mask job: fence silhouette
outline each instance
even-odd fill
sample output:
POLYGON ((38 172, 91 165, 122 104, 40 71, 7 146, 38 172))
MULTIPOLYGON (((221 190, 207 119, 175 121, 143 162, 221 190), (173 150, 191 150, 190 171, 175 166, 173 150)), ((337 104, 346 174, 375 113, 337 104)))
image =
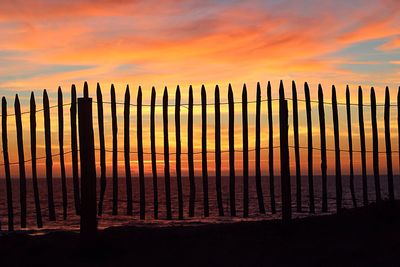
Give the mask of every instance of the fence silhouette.
MULTIPOLYGON (((271 98, 271 83, 267 84, 267 99, 261 99, 261 84, 257 83, 256 101, 248 101, 246 84, 242 89, 242 102, 234 102, 231 84, 228 89, 228 103, 220 102, 219 86, 215 88, 214 103, 207 103, 205 86, 201 87, 201 103, 193 103, 193 90, 190 85, 188 103, 182 105, 179 85, 176 90, 175 104, 168 104, 168 89, 164 89, 162 105, 156 105, 156 90, 152 88, 150 105, 142 103, 142 88, 138 88, 136 105, 131 103, 129 85, 126 89, 124 103, 117 102, 114 85, 111 86, 111 102, 103 101, 101 88, 97 83, 96 102, 89 98, 88 83, 84 84, 84 97, 77 100, 76 86, 72 85, 70 103, 64 104, 61 88, 58 89, 58 104, 50 107, 47 91, 43 91, 43 110, 37 110, 33 91, 30 100, 30 111, 21 112, 20 102, 17 94, 14 103, 15 114, 7 114, 7 100, 2 97, 2 142, 7 203, 8 231, 14 231, 14 223, 13 190, 10 165, 19 165, 19 178, 20 228, 27 228, 27 183, 25 163, 31 162, 32 181, 37 227, 41 229, 44 225, 41 203, 43 189, 38 187, 37 160, 46 159, 48 221, 56 220, 53 186, 53 157, 59 155, 63 219, 68 220, 68 190, 64 156, 71 153, 74 212, 82 217, 81 227, 90 233, 90 229, 96 226, 96 216, 100 218, 103 213, 107 183, 106 164, 106 152, 112 153, 112 215, 119 215, 119 190, 118 153, 124 153, 126 200, 126 215, 133 215, 132 179, 130 154, 137 153, 140 220, 145 220, 148 213, 145 193, 144 153, 151 155, 152 182, 154 219, 159 219, 159 193, 156 154, 163 155, 166 215, 164 219, 170 220, 174 217, 171 205, 171 190, 170 155, 175 155, 178 208, 178 220, 195 217, 195 205, 198 192, 195 181, 194 154, 201 154, 202 199, 203 217, 210 216, 208 164, 208 154, 213 153, 215 157, 215 185, 218 216, 226 216, 222 195, 221 153, 229 153, 229 206, 230 216, 237 216, 238 212, 235 188, 238 178, 242 179, 242 205, 241 216, 249 217, 249 152, 255 152, 255 186, 259 214, 277 213, 274 169, 275 149, 280 149, 281 218, 285 223, 292 219, 292 203, 298 212, 302 212, 302 179, 300 159, 300 149, 306 149, 308 160, 308 191, 309 213, 315 213, 314 179, 313 152, 318 151, 321 159, 322 203, 322 212, 328 212, 327 151, 335 152, 335 190, 336 212, 343 210, 343 194, 341 153, 349 153, 350 189, 353 207, 358 205, 355 194, 353 153, 361 153, 361 163, 363 205, 369 205, 366 152, 372 152, 372 157, 376 202, 382 202, 378 153, 386 153, 387 182, 389 201, 395 201, 392 154, 400 151, 392 150, 390 132, 390 98, 388 86, 385 91, 385 104, 376 104, 375 88, 371 88, 370 99, 373 151, 366 150, 362 87, 358 88, 358 104, 351 103, 349 87, 346 88, 346 103, 337 102, 336 89, 332 86, 331 102, 325 102, 322 86, 318 85, 318 100, 310 100, 310 88, 306 82, 304 86, 305 99, 298 99, 296 84, 292 81, 292 97, 286 97, 282 80, 279 87, 279 99, 271 98), (18 162, 10 162, 9 158, 7 120, 15 116, 18 153, 18 162), (44 111, 45 157, 37 157, 36 124, 37 111, 44 111), (265 206, 266 201, 262 184, 264 178, 261 174, 261 150, 268 150, 269 172, 269 211, 265 206), (305 102, 307 123, 307 147, 299 146, 299 125, 298 104, 301 100, 305 102), (340 149, 338 105, 346 106, 348 149, 340 149), (193 141, 194 122, 193 113, 194 106, 201 106, 201 152, 194 152, 193 141), (155 106, 162 106, 164 152, 157 152, 155 128, 155 106), (106 150, 105 144, 103 104, 111 104, 112 140, 112 150, 106 150), (229 150, 221 150, 221 105, 228 105, 229 150), (215 122, 214 151, 207 148, 207 107, 213 104, 215 112, 215 122), (144 106, 150 107, 150 133, 151 153, 143 150, 143 119, 142 110, 144 106), (376 106, 384 106, 385 151, 378 151, 377 115, 376 106), (52 155, 50 109, 57 108, 59 153, 52 155), (243 150, 235 149, 235 104, 241 104, 243 150), (21 115, 30 114, 30 159, 25 160, 21 115), (255 126, 255 148, 249 148, 248 127, 248 103, 256 103, 255 126), (333 115, 334 149, 327 148, 326 137, 325 107, 331 105, 333 115), (267 102, 269 147, 261 147, 261 106, 263 102, 267 102), (358 106, 360 150, 353 150, 351 105, 358 106), (117 104, 124 105, 124 151, 118 150, 117 104), (320 133, 320 147, 313 147, 312 116, 311 103, 317 103, 320 133), (168 111, 169 106, 174 106, 176 148, 174 152, 169 150, 168 111), (130 151, 130 106, 136 106, 136 125, 137 151, 130 151), (70 107, 71 150, 64 151, 64 107, 70 107), (181 107, 187 108, 187 152, 181 152, 181 107), (272 101, 279 101, 279 146, 274 146, 274 132, 272 110, 272 101), (182 183, 182 154, 187 154, 189 199, 184 198, 182 183), (99 147, 94 147, 92 106, 94 102, 97 107, 97 120, 99 147), (241 177, 235 171, 235 152, 243 152, 241 177), (295 174, 291 175, 289 165, 289 148, 294 148, 295 174), (292 103, 293 125, 289 125, 288 100, 292 103), (289 145, 288 129, 293 126, 294 146, 289 145), (291 176, 295 182, 295 201, 292 201, 291 176), (95 149, 99 151, 100 158, 97 162, 94 158, 95 149), (100 183, 100 190, 96 193, 96 175, 100 183), (100 174, 96 174, 95 163, 100 164, 100 174), (184 205, 185 201, 190 202, 187 211, 184 205)), ((400 131, 400 93, 397 97, 397 126, 400 131)))

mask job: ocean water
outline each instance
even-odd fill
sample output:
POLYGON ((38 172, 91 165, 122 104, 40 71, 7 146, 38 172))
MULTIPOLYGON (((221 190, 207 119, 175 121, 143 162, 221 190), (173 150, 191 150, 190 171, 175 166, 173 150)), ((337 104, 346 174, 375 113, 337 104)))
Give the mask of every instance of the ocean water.
MULTIPOLYGON (((196 176, 196 188, 195 217, 188 218, 189 192, 189 184, 188 177, 182 177, 184 197, 184 220, 178 220, 178 204, 176 187, 177 183, 175 177, 171 177, 171 195, 173 220, 166 220, 164 177, 158 177, 159 201, 159 219, 155 220, 153 214, 153 190, 152 177, 145 177, 146 201, 146 220, 139 220, 139 190, 138 177, 133 177, 133 216, 126 216, 126 202, 125 177, 119 177, 119 215, 115 216, 111 215, 112 203, 112 178, 108 177, 102 217, 98 217, 99 228, 104 228, 112 226, 131 225, 137 225, 155 227, 174 225, 188 225, 210 223, 233 222, 245 220, 264 220, 280 218, 281 200, 280 177, 275 177, 275 197, 277 210, 277 214, 272 214, 270 207, 269 176, 262 177, 264 200, 267 213, 262 215, 258 211, 258 203, 254 177, 249 177, 249 218, 242 218, 243 205, 242 190, 243 178, 239 176, 236 179, 236 201, 237 217, 229 217, 229 177, 222 177, 222 194, 225 217, 219 217, 216 198, 215 177, 209 177, 209 194, 210 216, 206 218, 203 215, 203 199, 202 176, 196 176)), ((34 233, 41 233, 56 230, 79 230, 79 216, 75 215, 73 195, 72 179, 67 178, 68 196, 68 219, 63 221, 62 209, 61 182, 59 178, 54 178, 53 183, 57 220, 52 222, 48 221, 47 187, 45 178, 39 178, 39 186, 41 206, 44 228, 39 230, 36 225, 36 217, 32 185, 32 180, 27 178, 27 228, 22 230, 34 233)), ((292 204, 294 217, 302 217, 309 216, 308 176, 302 175, 302 206, 303 210, 300 214, 296 212, 296 190, 295 177, 292 175, 292 204)), ((7 202, 4 179, 0 179, 0 220, 3 230, 7 230, 7 202)), ((13 186, 14 220, 16 230, 21 230, 20 225, 19 180, 14 178, 13 186)), ((336 208, 335 191, 335 176, 328 176, 328 213, 334 213, 336 208)), ((321 177, 315 175, 314 182, 316 215, 321 214, 321 177)), ((351 208, 352 204, 349 186, 349 176, 342 176, 343 190, 343 207, 351 208)), ((362 182, 360 176, 355 176, 355 183, 356 196, 358 205, 362 206, 362 182)), ((368 176, 368 190, 370 203, 375 201, 375 190, 373 176, 368 176)), ((387 180, 386 176, 381 176, 381 190, 383 199, 387 197, 387 180)), ((399 176, 394 176, 396 198, 400 197, 400 187, 399 176)), ((100 183, 98 182, 98 192, 100 183)))

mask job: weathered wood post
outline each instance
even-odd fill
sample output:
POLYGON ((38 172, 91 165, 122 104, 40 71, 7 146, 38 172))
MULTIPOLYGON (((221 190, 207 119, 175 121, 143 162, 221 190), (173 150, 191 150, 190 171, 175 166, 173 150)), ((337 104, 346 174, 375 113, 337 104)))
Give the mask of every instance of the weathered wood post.
POLYGON ((218 85, 216 85, 215 90, 215 102, 214 106, 215 110, 215 160, 216 182, 216 186, 217 202, 219 214, 219 216, 224 216, 224 212, 222 198, 221 175, 221 134, 220 111, 220 94, 218 85))
POLYGON ((178 201, 178 217, 179 219, 183 219, 183 192, 182 188, 181 167, 181 146, 180 125, 180 112, 181 98, 180 89, 178 85, 177 87, 175 97, 175 127, 176 149, 176 177, 177 181, 178 201))
POLYGON ((133 215, 133 211, 132 188, 132 182, 130 164, 130 96, 129 85, 127 85, 125 93, 124 106, 124 164, 125 170, 126 192, 126 196, 127 206, 126 215, 133 215))
POLYGON ((88 86, 85 81, 84 90, 84 98, 78 98, 79 138, 80 151, 81 181, 81 208, 80 231, 82 238, 90 240, 96 236, 97 232, 97 216, 96 187, 96 170, 95 165, 94 142, 92 111, 92 98, 89 98, 88 93, 88 86))
POLYGON ((59 143, 60 165, 61 179, 62 187, 62 193, 63 215, 63 219, 66 220, 67 218, 68 209, 67 188, 66 175, 64 157, 64 126, 63 105, 63 97, 61 87, 59 87, 58 90, 58 127, 59 133, 58 138, 59 143))
POLYGON ((367 182, 366 165, 366 155, 365 134, 364 126, 363 105, 363 99, 362 90, 361 86, 359 86, 358 93, 358 104, 359 124, 360 142, 361 154, 362 172, 363 194, 363 202, 364 206, 368 206, 368 186, 367 182))
POLYGON ((397 96, 397 119, 398 135, 398 149, 399 165, 400 163, 400 87, 399 85, 397 96))
POLYGON ((106 187, 107 182, 106 179, 106 157, 105 148, 104 125, 104 121, 103 104, 101 88, 98 82, 97 84, 96 94, 97 98, 98 123, 99 138, 100 152, 100 173, 101 171, 100 178, 100 197, 98 205, 98 215, 101 216, 103 212, 103 208, 104 198, 106 187))
POLYGON ((326 142, 325 119, 324 105, 323 92, 322 86, 319 83, 318 90, 318 107, 319 111, 320 131, 320 137, 321 159, 321 165, 322 187, 322 212, 327 212, 328 208, 327 189, 327 165, 326 142))
POLYGON ((381 200, 380 178, 379 171, 379 160, 378 133, 377 129, 376 110, 376 100, 375 91, 373 87, 372 86, 370 95, 371 99, 371 114, 372 130, 373 152, 373 164, 374 180, 375 184, 376 202, 380 202, 381 200))
POLYGON ((116 102, 115 89, 113 83, 111 86, 111 102, 112 124, 112 162, 113 184, 113 196, 112 215, 118 215, 118 180, 118 136, 117 138, 118 132, 117 115, 116 106, 116 102))
POLYGON ((391 140, 390 135, 390 100, 389 89, 390 88, 386 87, 385 92, 385 106, 384 113, 385 135, 386 154, 387 168, 387 173, 388 185, 389 199, 392 203, 394 200, 394 188, 393 179, 392 158, 391 140))
POLYGON ((295 157, 296 171, 296 204, 297 212, 301 212, 302 210, 302 195, 301 166, 300 159, 299 140, 298 117, 298 108, 297 91, 295 81, 292 81, 292 94, 293 116, 293 120, 294 142, 295 157))
POLYGON ((194 168, 193 145, 193 92, 191 84, 189 88, 188 111, 188 164, 189 182, 190 186, 189 209, 189 217, 193 217, 194 215, 195 207, 196 187, 194 173, 194 168))
POLYGON ((143 148, 142 124, 142 90, 140 85, 138 89, 137 102, 137 140, 138 158, 139 176, 139 180, 140 202, 140 219, 144 220, 146 212, 145 189, 144 167, 143 148))
POLYGON ((257 197, 258 201, 259 211, 261 214, 265 214, 265 210, 263 193, 262 186, 261 163, 261 108, 261 87, 259 81, 257 84, 256 107, 256 138, 255 143, 256 151, 255 149, 256 171, 256 177, 255 181, 256 183, 257 197))
POLYGON ((19 167, 19 171, 20 193, 20 206, 21 210, 20 215, 21 220, 20 221, 21 228, 26 228, 26 224, 27 218, 26 220, 27 211, 26 188, 26 178, 25 167, 24 150, 22 130, 22 124, 21 115, 20 102, 17 94, 15 98, 15 105, 14 103, 15 111, 16 124, 17 138, 18 151, 19 167))
POLYGON ((32 169, 32 182, 34 194, 35 203, 35 207, 37 220, 37 224, 38 228, 43 228, 42 215, 40 201, 40 197, 38 183, 37 175, 36 152, 36 106, 35 99, 33 91, 31 94, 30 103, 30 135, 31 147, 32 169))
POLYGON ((291 187, 289 161, 288 135, 288 108, 287 101, 285 99, 283 83, 281 80, 279 91, 279 110, 280 132, 280 145, 281 151, 280 155, 281 171, 281 184, 282 206, 282 219, 283 223, 289 223, 292 217, 291 206, 291 187))
POLYGON ((167 87, 165 87, 163 95, 163 124, 164 146, 164 172, 165 188, 166 210, 166 218, 169 220, 173 219, 172 218, 171 200, 170 177, 169 147, 168 132, 168 94, 167 87))
POLYGON ((209 216, 209 212, 208 179, 207 157, 207 104, 206 91, 204 85, 202 85, 201 89, 202 123, 202 167, 203 189, 203 198, 204 212, 204 216, 207 217, 209 216))
POLYGON ((10 169, 8 149, 7 123, 7 105, 6 98, 2 96, 2 144, 3 152, 4 166, 6 182, 7 201, 8 219, 8 231, 13 231, 14 229, 14 216, 13 211, 12 182, 11 178, 10 169))
POLYGON ((310 96, 309 87, 307 81, 304 86, 306 105, 307 125, 308 147, 308 173, 309 195, 309 207, 310 213, 315 213, 314 192, 313 170, 313 147, 312 126, 311 109, 310 96))
POLYGON ((271 211, 274 215, 276 213, 275 194, 275 188, 274 167, 274 154, 273 133, 273 124, 272 107, 271 86, 270 82, 268 80, 267 90, 268 112, 268 120, 269 142, 269 171, 270 193, 271 211))
POLYGON ((231 216, 236 216, 236 212, 235 189, 235 161, 234 138, 234 106, 233 91, 231 85, 229 83, 228 94, 229 116, 229 174, 230 179, 229 181, 230 203, 230 212, 231 216))
POLYGON ((350 189, 352 198, 353 206, 357 208, 356 196, 355 198, 354 178, 353 155, 352 133, 351 113, 351 109, 350 104, 351 106, 350 97, 349 86, 347 86, 346 89, 346 105, 347 115, 348 135, 349 152, 350 166, 350 189))
POLYGON ((50 111, 49 104, 49 100, 48 95, 46 90, 44 90, 43 95, 44 122, 45 136, 46 163, 46 174, 48 193, 48 197, 49 221, 55 221, 56 219, 53 191, 53 162, 52 158, 51 139, 50 111))
POLYGON ((335 176, 336 186, 336 204, 337 212, 340 212, 342 208, 342 184, 341 167, 340 150, 339 131, 338 114, 337 103, 336 90, 334 84, 332 87, 332 110, 333 116, 334 132, 335 154, 335 176))
POLYGON ((153 187, 153 197, 154 215, 154 219, 158 219, 158 189, 156 157, 156 153, 155 132, 155 111, 156 91, 154 86, 152 87, 151 102, 150 123, 150 128, 151 150, 151 159, 152 165, 153 187))
POLYGON ((247 91, 246 86, 244 83, 242 94, 242 121, 243 155, 243 217, 248 217, 249 211, 249 191, 248 187, 249 183, 248 178, 249 180, 248 168, 249 170, 248 164, 249 166, 248 155, 248 124, 247 97, 247 91))
POLYGON ((79 182, 78 159, 78 152, 77 129, 76 115, 77 111, 77 103, 76 89, 75 85, 72 85, 71 90, 71 98, 70 115, 71 137, 71 148, 72 152, 71 155, 72 165, 73 185, 74 197, 75 211, 78 216, 80 213, 80 195, 79 182))

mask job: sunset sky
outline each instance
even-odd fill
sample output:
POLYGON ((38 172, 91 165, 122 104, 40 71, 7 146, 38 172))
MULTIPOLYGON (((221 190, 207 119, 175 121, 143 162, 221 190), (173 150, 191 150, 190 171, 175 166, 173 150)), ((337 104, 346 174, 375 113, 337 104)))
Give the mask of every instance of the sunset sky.
MULTIPOLYGON (((200 86, 205 83, 209 103, 213 103, 215 84, 220 85, 222 102, 227 102, 227 89, 229 82, 234 87, 235 100, 240 101, 242 86, 246 82, 250 101, 255 99, 256 82, 261 82, 263 93, 262 98, 266 99, 266 83, 272 81, 273 97, 277 98, 279 79, 284 81, 287 96, 291 98, 291 81, 296 80, 300 100, 304 98, 303 83, 309 81, 312 99, 317 99, 317 84, 322 84, 327 102, 331 101, 331 85, 336 84, 339 102, 344 102, 346 84, 351 88, 352 102, 356 103, 357 86, 364 86, 364 103, 369 104, 370 87, 375 86, 378 103, 384 103, 384 87, 389 85, 392 104, 396 101, 400 72, 400 0, 309 1, 298 1, 192 1, 64 0, 16 0, 0 2, 0 94, 8 99, 9 113, 13 113, 14 94, 19 93, 23 111, 28 111, 30 92, 35 92, 38 109, 42 107, 42 89, 48 89, 51 103, 55 105, 57 88, 61 86, 64 92, 64 102, 69 103, 71 84, 76 83, 80 95, 84 80, 89 82, 91 96, 95 98, 95 84, 101 82, 105 102, 110 100, 110 84, 115 83, 118 101, 122 102, 126 84, 130 86, 132 103, 136 103, 136 92, 139 85, 143 87, 143 102, 150 103, 151 85, 157 88, 157 103, 160 103, 164 85, 169 87, 170 104, 174 102, 176 85, 181 85, 182 103, 187 103, 188 85, 193 84, 196 103, 200 103, 200 86)), ((9 117, 9 141, 11 161, 16 161, 15 118, 9 117)), ((347 149, 347 127, 345 106, 339 108, 342 149, 347 149)), ((326 104, 328 148, 333 148, 332 107, 326 104)), ((262 112, 262 147, 268 146, 267 107, 263 101, 262 112)), ((214 151, 214 110, 212 106, 208 110, 209 131, 208 135, 210 151, 214 151)), ((249 104, 249 147, 254 148, 254 124, 255 104, 249 104)), ((303 103, 299 103, 301 145, 306 146, 306 123, 303 103)), ((195 109, 195 145, 198 152, 201 148, 200 109, 195 109)), ((58 152, 57 129, 57 110, 52 108, 52 141, 54 154, 58 152)), ((43 142, 43 113, 38 113, 38 156, 44 155, 43 142)), ((359 151, 358 112, 352 108, 354 149, 359 151)), ((136 108, 131 108, 131 151, 136 151, 136 108)), ((143 114, 145 151, 150 151, 148 127, 150 110, 145 108, 143 114)), ((238 149, 242 146, 240 105, 236 105, 236 141, 238 149)), ((397 151, 397 111, 392 108, 392 149, 397 151)), ((313 105, 314 146, 319 146, 319 130, 317 105, 313 105)), ((383 121, 383 109, 378 107, 379 147, 384 152, 383 121)), ((24 115, 25 157, 29 159, 29 115, 24 115)), ((107 148, 111 148, 110 106, 105 104, 107 148)), ((227 149, 227 106, 222 108, 223 150, 227 149)), ((65 107, 65 150, 70 151, 69 120, 69 107, 65 107)), ((371 150, 370 108, 364 110, 368 150, 371 150)), ((187 109, 182 108, 182 145, 185 152, 187 143, 186 132, 187 109)), ((118 106, 119 118, 119 146, 123 149, 123 106, 118 106)), ((170 150, 174 151, 173 109, 170 109, 170 150)), ((162 140, 161 109, 157 109, 157 139, 162 140)), ((279 135, 277 120, 277 103, 274 102, 275 137, 279 135)), ((267 150, 262 152, 263 172, 267 173, 267 150)), ((347 174, 348 153, 342 152, 343 168, 347 174)), ((315 151, 315 171, 320 172, 319 151, 315 151)), ((132 154, 132 173, 136 175, 136 155, 132 154)), ((151 173, 150 158, 146 156, 146 173, 151 173)), ((382 172, 386 172, 386 161, 383 153, 381 159, 382 172)), ((237 168, 241 171, 241 154, 237 153, 237 168)), ((96 115, 94 120, 96 144, 98 142, 96 115)), ((109 152, 107 172, 111 172, 111 156, 109 152)), ((359 153, 355 153, 356 169, 360 163, 359 153)), ((120 154, 120 169, 123 174, 123 154, 120 154)), ((200 155, 196 160, 196 169, 201 168, 200 155)), ((54 158, 54 166, 57 177, 58 158, 54 158)), ((306 150, 302 151, 302 161, 306 162, 306 150)), ((159 152, 163 151, 163 143, 157 143, 159 152)), ((254 157, 252 152, 250 166, 253 171, 254 157)), ((331 174, 334 166, 331 161, 328 166, 331 174)), ((210 163, 210 174, 214 173, 214 166, 210 163)), ((158 169, 162 172, 162 155, 158 169)), ((43 175, 44 160, 39 170, 43 175)), ((17 165, 11 170, 17 175, 17 165)), ((293 144, 293 137, 290 131, 290 143, 293 144)), ((392 160, 398 163, 397 153, 392 160)), ((293 131, 291 117, 289 130, 293 131)), ((174 156, 170 162, 174 168, 174 156)), ((68 168, 70 158, 66 156, 68 168)), ((98 113, 94 105, 93 113, 98 113)), ((0 176, 5 171, 1 167, 0 176)))

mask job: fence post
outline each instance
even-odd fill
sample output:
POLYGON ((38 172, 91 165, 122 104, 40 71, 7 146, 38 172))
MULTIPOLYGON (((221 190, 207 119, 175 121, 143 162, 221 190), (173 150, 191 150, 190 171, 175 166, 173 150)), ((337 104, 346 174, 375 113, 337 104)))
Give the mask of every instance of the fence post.
POLYGON ((273 127, 272 106, 271 89, 271 85, 269 81, 268 80, 267 90, 268 112, 268 120, 269 128, 268 126, 269 134, 269 171, 270 191, 271 211, 274 215, 276 212, 275 196, 274 173, 274 153, 273 132, 273 127))
POLYGON ((257 84, 256 107, 256 137, 255 144, 256 148, 255 152, 256 168, 256 181, 255 179, 256 185, 257 194, 259 209, 260 214, 265 214, 265 210, 263 193, 262 188, 262 183, 261 178, 262 180, 261 171, 261 143, 260 139, 261 133, 261 87, 259 81, 257 84))
POLYGON ((336 185, 336 202, 337 212, 340 212, 342 208, 342 184, 341 169, 340 152, 339 131, 338 116, 337 103, 336 90, 334 84, 332 87, 332 107, 333 115, 334 131, 335 153, 335 163, 336 185))
POLYGON ((27 203, 26 196, 26 180, 25 167, 24 150, 23 145, 22 126, 21 115, 20 102, 17 94, 16 94, 14 107, 15 107, 16 128, 17 134, 18 155, 19 161, 19 165, 20 197, 20 206, 21 210, 20 215, 21 220, 20 222, 21 228, 26 228, 27 203))
POLYGON ((398 148, 399 164, 400 162, 400 85, 398 89, 397 100, 397 118, 398 134, 398 148))
POLYGON ((32 169, 32 181, 34 193, 35 205, 36 214, 37 220, 37 224, 38 228, 42 228, 43 226, 41 208, 40 201, 40 197, 37 176, 36 153, 36 106, 35 99, 33 91, 31 94, 30 103, 30 127, 31 147, 32 169))
POLYGON ((106 186, 107 181, 106 180, 106 160, 105 147, 104 126, 104 122, 103 105, 102 94, 101 89, 99 83, 97 83, 96 94, 97 100, 98 122, 99 137, 100 149, 100 173, 101 171, 100 178, 100 197, 98 205, 98 215, 101 216, 103 212, 103 205, 106 186))
POLYGON ((50 117, 49 100, 48 95, 46 90, 44 90, 43 95, 44 118, 45 139, 46 161, 46 174, 48 191, 49 219, 51 221, 55 221, 56 219, 54 202, 53 191, 53 175, 52 171, 53 165, 51 147, 51 134, 50 117))
POLYGON ((8 148, 7 125, 7 105, 6 98, 2 96, 2 145, 3 151, 4 165, 6 181, 7 202, 8 216, 8 231, 14 231, 14 221, 13 206, 12 187, 12 183, 10 171, 9 159, 8 148))
POLYGON ((248 124, 247 97, 247 93, 246 84, 244 84, 242 94, 242 127, 243 149, 243 217, 248 217, 249 200, 248 183, 248 178, 249 180, 248 173, 248 124))
POLYGON ((189 209, 189 217, 194 217, 195 203, 196 187, 195 182, 194 171, 193 148, 193 92, 191 84, 189 88, 188 112, 188 164, 189 180, 190 186, 189 209))
POLYGON ((322 212, 327 212, 328 208, 327 191, 327 166, 326 143, 325 119, 323 91, 322 87, 319 83, 318 90, 318 107, 319 111, 320 131, 320 136, 321 158, 321 165, 322 187, 322 212))
POLYGON ((293 116, 293 120, 294 142, 295 159, 296 169, 296 202, 297 212, 301 212, 302 210, 302 188, 300 159, 299 142, 298 118, 298 108, 297 91, 295 81, 292 81, 292 94, 293 116))
POLYGON ((393 179, 392 158, 392 151, 391 147, 390 130, 390 100, 389 89, 390 88, 386 87, 385 92, 385 108, 384 113, 385 135, 386 152, 387 170, 388 188, 389 196, 389 200, 394 203, 394 188, 393 179))
POLYGON ((291 190, 289 162, 288 134, 288 109, 287 100, 285 100, 283 83, 281 80, 279 91, 279 108, 280 130, 280 143, 281 151, 280 155, 281 171, 281 184, 282 206, 282 221, 285 223, 290 223, 292 215, 291 212, 291 190))
POLYGON ((111 86, 111 102, 112 124, 112 144, 113 142, 112 148, 113 152, 112 153, 112 161, 113 183, 113 200, 112 215, 118 215, 118 150, 118 136, 117 138, 118 130, 117 121, 116 106, 116 102, 115 89, 113 83, 111 86))
POLYGON ((127 85, 125 93, 124 106, 124 155, 126 186, 127 211, 127 215, 132 215, 133 213, 132 200, 132 183, 130 165, 130 96, 129 85, 127 85))
POLYGON ((377 130, 376 111, 376 101, 375 92, 373 87, 371 87, 371 114, 372 130, 373 152, 373 163, 374 179, 375 185, 376 201, 379 202, 381 201, 380 183, 379 170, 379 158, 378 151, 379 147, 378 146, 378 134, 377 130))
POLYGON ((72 161, 72 168, 74 195, 74 201, 76 214, 79 215, 80 213, 80 192, 78 168, 78 151, 77 134, 77 130, 76 115, 77 111, 76 94, 76 88, 74 83, 71 88, 71 102, 70 113, 71 135, 71 145, 72 155, 71 153, 72 161))
POLYGON ((163 97, 163 123, 164 145, 164 171, 165 187, 166 207, 166 211, 167 219, 170 220, 172 219, 171 203, 170 182, 170 176, 169 155, 169 150, 168 129, 168 96, 167 87, 165 87, 163 97))
POLYGON ((355 198, 354 178, 353 155, 352 134, 351 113, 351 109, 350 104, 351 106, 350 97, 349 87, 347 84, 346 91, 346 105, 347 115, 348 135, 349 152, 350 162, 350 189, 352 198, 353 206, 357 208, 356 196, 355 198))
POLYGON ((230 212, 231 216, 236 216, 235 190, 235 161, 234 138, 234 104, 233 93, 232 89, 231 84, 229 84, 228 90, 228 94, 229 116, 229 162, 230 180, 229 184, 230 192, 230 212))
POLYGON ((151 159, 152 165, 153 187, 153 191, 154 219, 158 219, 158 186, 157 175, 156 158, 156 154, 155 133, 155 109, 156 93, 154 85, 152 88, 151 101, 150 123, 150 127, 151 147, 151 159))
POLYGON ((81 208, 80 231, 82 237, 86 239, 92 239, 97 233, 97 222, 96 213, 97 215, 96 206, 96 173, 94 147, 93 118, 92 120, 92 98, 88 98, 88 86, 85 81, 84 90, 84 97, 78 99, 79 132, 80 154, 81 178, 81 208))
POLYGON ((62 190, 63 213, 63 219, 66 220, 67 218, 67 210, 68 206, 67 191, 66 174, 65 172, 64 153, 64 130, 63 109, 63 99, 61 87, 59 87, 58 90, 58 117, 59 143, 60 165, 61 176, 62 190))
POLYGON ((178 202, 178 217, 179 219, 183 219, 183 193, 182 189, 181 168, 181 146, 180 125, 180 107, 181 97, 179 85, 178 85, 176 90, 175 99, 175 126, 176 148, 176 176, 177 180, 178 202))
POLYGON ((204 85, 202 85, 201 90, 202 115, 202 167, 203 189, 203 194, 204 212, 204 216, 207 217, 209 216, 209 210, 208 189, 208 178, 207 157, 207 104, 206 91, 204 85))
POLYGON ((308 144, 308 173, 309 193, 309 197, 310 205, 309 203, 310 213, 315 213, 314 194, 313 172, 313 150, 312 129, 311 108, 310 99, 310 95, 308 83, 306 82, 304 86, 306 105, 307 124, 308 144))
POLYGON ((145 209, 146 205, 145 198, 145 188, 144 169, 143 148, 142 125, 142 92, 141 87, 140 85, 138 89, 137 102, 137 140, 138 158, 139 178, 140 200, 140 219, 144 220, 146 211, 145 209))
POLYGON ((224 212, 222 199, 221 176, 221 134, 220 111, 220 94, 218 85, 216 85, 215 90, 215 102, 214 106, 215 112, 215 161, 216 181, 217 206, 218 205, 219 216, 224 216, 224 212))
POLYGON ((368 186, 367 182, 366 165, 366 158, 365 137, 364 123, 363 108, 363 99, 362 90, 361 86, 359 86, 358 91, 358 106, 359 122, 360 144, 361 152, 362 172, 363 194, 363 202, 364 206, 368 206, 368 186))

